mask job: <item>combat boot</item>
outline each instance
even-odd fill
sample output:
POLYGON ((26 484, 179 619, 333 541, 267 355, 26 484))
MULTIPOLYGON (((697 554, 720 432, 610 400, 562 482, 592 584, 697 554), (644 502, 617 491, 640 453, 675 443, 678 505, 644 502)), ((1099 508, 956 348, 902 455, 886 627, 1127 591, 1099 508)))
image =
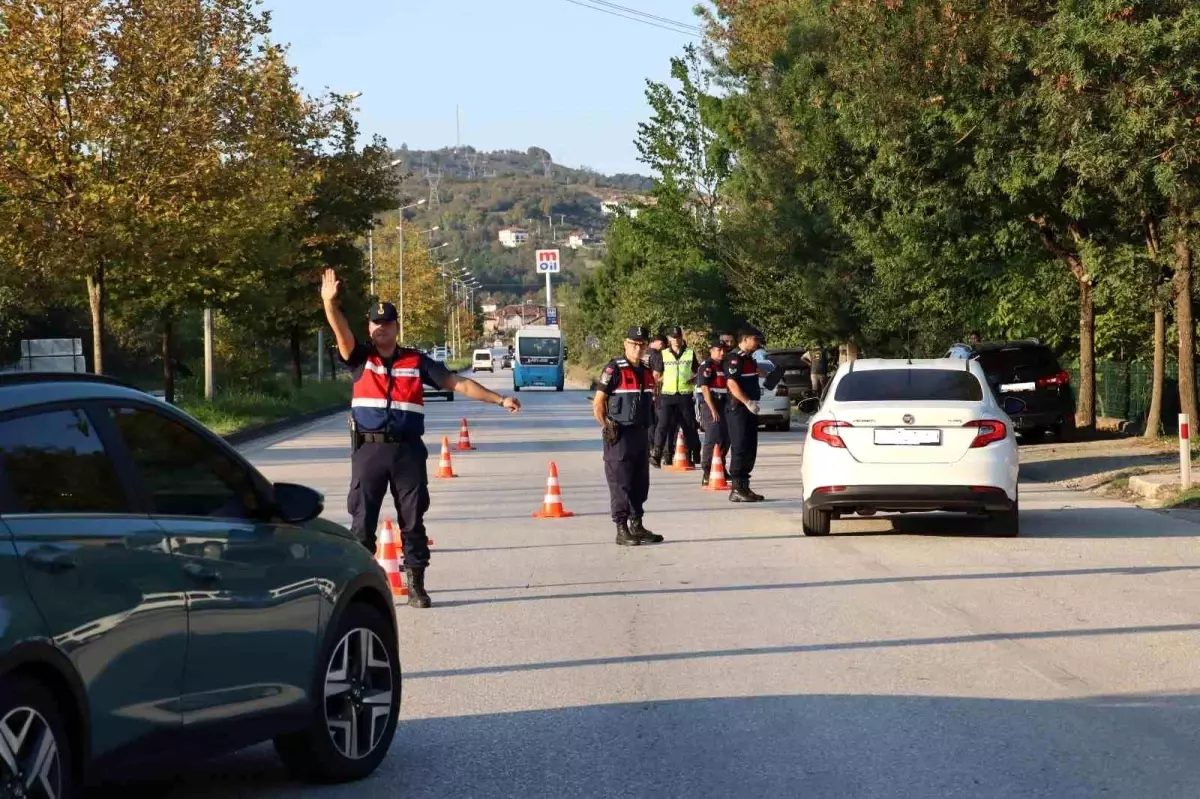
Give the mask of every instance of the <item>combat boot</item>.
POLYGON ((745 490, 754 502, 761 502, 766 500, 764 496, 753 491, 749 485, 749 480, 743 481, 745 490))
POLYGON ((662 453, 662 449, 656 446, 651 448, 649 462, 652 467, 657 469, 661 469, 662 453))
POLYGON ((631 531, 628 522, 616 522, 617 527, 616 544, 622 546, 639 546, 643 541, 631 531))
POLYGON ((732 481, 729 500, 736 503, 751 502, 755 502, 760 501, 748 490, 748 482, 740 479, 732 481))
POLYGON ((640 518, 629 519, 628 528, 631 534, 637 538, 643 543, 652 544, 660 543, 664 541, 663 536, 654 533, 645 528, 640 518))
POLYGON ((408 602, 409 606, 417 608, 429 608, 432 604, 431 599, 425 589, 424 583, 425 567, 406 567, 405 569, 409 598, 408 602))
POLYGON ((707 469, 705 469, 702 474, 702 487, 708 487, 710 482, 710 471, 707 469))

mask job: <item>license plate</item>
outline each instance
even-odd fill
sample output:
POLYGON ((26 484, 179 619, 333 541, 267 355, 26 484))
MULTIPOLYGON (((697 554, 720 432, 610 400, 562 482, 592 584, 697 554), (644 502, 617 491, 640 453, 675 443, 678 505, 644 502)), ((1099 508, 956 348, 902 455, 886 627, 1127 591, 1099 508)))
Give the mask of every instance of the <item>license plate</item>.
POLYGON ((874 441, 875 445, 892 446, 939 446, 941 442, 941 431, 936 429, 892 428, 879 428, 874 431, 874 441))
POLYGON ((1036 382, 1028 382, 1024 383, 1001 384, 1000 388, 1000 392, 1011 392, 1032 391, 1036 389, 1036 382))
POLYGON ((803 374, 803 370, 785 370, 784 375, 787 376, 795 376, 803 374))

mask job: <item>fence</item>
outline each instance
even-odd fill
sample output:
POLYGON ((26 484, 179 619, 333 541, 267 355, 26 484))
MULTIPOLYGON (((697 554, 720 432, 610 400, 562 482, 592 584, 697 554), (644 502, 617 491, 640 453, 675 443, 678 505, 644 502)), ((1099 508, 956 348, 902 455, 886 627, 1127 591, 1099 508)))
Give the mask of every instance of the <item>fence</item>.
MULTIPOLYGON (((1108 360, 1101 360, 1096 362, 1096 414, 1100 416, 1126 420, 1135 423, 1143 423, 1149 411, 1152 388, 1153 364, 1146 361, 1121 362, 1108 360)), ((1177 376, 1178 372, 1177 363, 1168 361, 1164 383, 1162 415, 1167 432, 1173 430, 1179 407, 1177 376)), ((1080 375, 1078 363, 1065 366, 1071 377, 1072 392, 1077 396, 1080 375)))

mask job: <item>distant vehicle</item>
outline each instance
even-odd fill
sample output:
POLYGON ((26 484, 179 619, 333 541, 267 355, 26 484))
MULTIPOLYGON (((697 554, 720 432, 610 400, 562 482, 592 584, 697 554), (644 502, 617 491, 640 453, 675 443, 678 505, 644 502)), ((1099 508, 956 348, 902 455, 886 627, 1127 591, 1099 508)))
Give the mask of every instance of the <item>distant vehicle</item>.
POLYGON ((995 537, 1011 537, 1019 535, 1018 490, 1019 459, 1010 414, 1023 410, 1022 400, 1009 397, 1002 405, 988 389, 985 372, 977 360, 949 359, 911 360, 862 359, 839 366, 823 399, 811 398, 800 403, 802 408, 812 412, 802 459, 803 532, 811 536, 828 535, 833 519, 857 513, 953 511, 987 515, 985 529, 995 537))
POLYGON ((492 351, 493 361, 500 364, 500 368, 505 369, 512 368, 512 357, 508 350, 504 348, 493 348, 492 351))
POLYGON ((447 347, 440 345, 435 345, 428 353, 433 360, 443 361, 443 362, 449 359, 449 351, 447 347))
POLYGON ((1033 339, 998 343, 956 344, 945 354, 947 358, 978 360, 996 397, 1002 401, 1005 396, 1016 396, 1025 403, 1026 409, 1013 417, 1017 432, 1024 441, 1041 440, 1049 429, 1061 443, 1072 441, 1076 438, 1075 400, 1070 384, 1070 374, 1063 369, 1049 347, 1033 339))
POLYGON ((289 771, 320 782, 356 781, 372 773, 386 756, 397 722, 401 682, 394 600, 384 572, 348 529, 320 518, 324 496, 307 486, 270 482, 231 447, 189 416, 143 392, 95 375, 45 373, 0 375, 0 776, 0 796, 78 798, 88 783, 193 765, 196 760, 271 739, 289 771))
POLYGON ((554 326, 528 326, 517 329, 515 336, 516 359, 514 365, 514 392, 531 386, 552 387, 561 392, 565 385, 565 348, 561 328, 554 326))
POLYGON ((495 373, 495 362, 491 351, 486 349, 476 349, 473 354, 472 365, 472 371, 477 372, 482 370, 486 370, 492 373, 495 373))

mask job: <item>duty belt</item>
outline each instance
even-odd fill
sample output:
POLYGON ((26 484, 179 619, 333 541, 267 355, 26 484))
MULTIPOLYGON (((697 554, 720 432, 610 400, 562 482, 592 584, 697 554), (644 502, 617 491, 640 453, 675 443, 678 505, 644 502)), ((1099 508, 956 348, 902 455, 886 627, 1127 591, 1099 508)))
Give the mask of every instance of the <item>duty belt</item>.
POLYGON ((410 440, 408 437, 390 432, 363 432, 357 434, 360 443, 403 443, 410 440))

